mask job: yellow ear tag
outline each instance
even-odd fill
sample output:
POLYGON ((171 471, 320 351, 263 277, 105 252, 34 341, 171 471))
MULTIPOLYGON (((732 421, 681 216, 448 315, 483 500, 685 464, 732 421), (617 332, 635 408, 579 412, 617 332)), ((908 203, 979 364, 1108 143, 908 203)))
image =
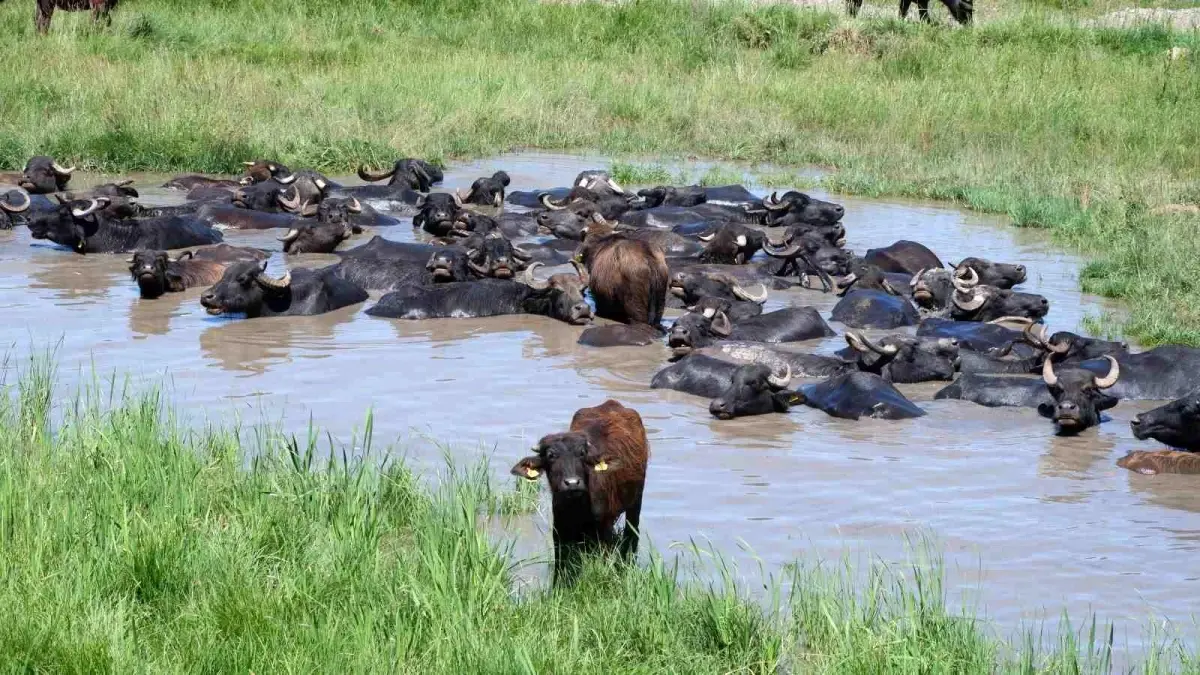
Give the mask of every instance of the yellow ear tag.
POLYGON ((790 399, 789 403, 793 404, 800 403, 804 403, 804 397, 797 395, 792 395, 790 399))
POLYGON ((536 480, 540 476, 540 472, 538 470, 531 468, 527 468, 525 473, 527 480, 536 480))
POLYGON ((594 465, 593 469, 597 472, 608 471, 608 466, 606 462, 602 461, 594 465))

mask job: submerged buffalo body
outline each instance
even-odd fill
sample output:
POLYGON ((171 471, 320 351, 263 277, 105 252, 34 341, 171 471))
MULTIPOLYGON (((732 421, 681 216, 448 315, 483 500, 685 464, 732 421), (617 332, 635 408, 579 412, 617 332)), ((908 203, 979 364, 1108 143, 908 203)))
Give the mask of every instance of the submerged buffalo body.
POLYGON ((266 262, 245 261, 232 264, 225 271, 221 279, 201 296, 201 303, 211 315, 241 313, 250 318, 276 316, 314 315, 328 312, 365 301, 368 297, 367 290, 330 274, 330 268, 312 270, 302 269, 286 273, 280 279, 265 274, 266 262))
POLYGON ((107 218, 101 211, 108 202, 108 198, 98 198, 83 202, 69 202, 58 206, 54 211, 40 213, 28 222, 33 239, 48 240, 81 253, 102 253, 127 252, 140 249, 167 250, 219 243, 223 238, 220 232, 193 217, 167 217, 144 220, 115 220, 107 218))
POLYGON ((518 314, 531 314, 542 315, 572 324, 585 324, 591 320, 591 308, 583 299, 581 283, 552 278, 551 282, 537 288, 515 281, 492 279, 461 283, 451 283, 422 287, 406 287, 383 296, 378 303, 367 311, 368 315, 389 318, 416 320, 434 318, 468 318, 518 314))
POLYGON ((853 328, 870 328, 891 329, 918 324, 920 318, 918 312, 906 298, 883 291, 873 290, 851 290, 834 308, 831 315, 832 319, 853 328))
POLYGON ((822 382, 800 388, 806 405, 821 410, 834 417, 857 420, 863 416, 881 419, 905 419, 923 416, 925 412, 910 401, 891 384, 878 375, 864 372, 851 372, 832 377, 822 382))

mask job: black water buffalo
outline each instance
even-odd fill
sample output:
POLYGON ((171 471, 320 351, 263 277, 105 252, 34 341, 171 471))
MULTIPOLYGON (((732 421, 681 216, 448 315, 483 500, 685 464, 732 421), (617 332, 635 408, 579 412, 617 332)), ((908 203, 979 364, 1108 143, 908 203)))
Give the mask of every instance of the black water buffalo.
POLYGON ((70 191, 63 194, 64 198, 70 201, 86 200, 95 197, 107 197, 114 201, 118 199, 127 198, 136 199, 140 194, 133 185, 134 181, 127 179, 115 182, 97 185, 83 191, 70 191))
POLYGON ((1140 440, 1154 439, 1168 446, 1189 451, 1200 451, 1200 389, 1172 402, 1136 416, 1130 422, 1133 435, 1140 440))
POLYGON ((996 263, 989 260, 975 257, 968 257, 959 262, 955 267, 956 276, 966 277, 966 269, 973 270, 979 283, 1003 289, 1009 289, 1026 281, 1027 273, 1025 266, 1017 264, 996 263))
POLYGON ((76 167, 63 167, 52 158, 47 156, 35 156, 28 159, 17 185, 33 194, 49 194, 65 190, 76 167))
POLYGON ((652 389, 670 389, 711 399, 722 395, 729 387, 734 371, 743 364, 724 358, 718 358, 708 354, 697 352, 657 372, 653 377, 650 385, 652 389))
POLYGON ((790 371, 785 371, 781 374, 772 373, 768 367, 758 364, 740 365, 735 369, 725 390, 710 403, 709 410, 711 414, 719 419, 728 420, 736 417, 766 414, 774 412, 787 412, 791 405, 803 402, 803 397, 793 391, 786 390, 792 377, 790 371))
POLYGON ((467 264, 471 271, 481 278, 512 279, 516 272, 524 270, 530 261, 529 256, 515 246, 497 230, 484 235, 474 234, 464 240, 458 245, 467 252, 468 259, 467 264))
POLYGON ((188 288, 213 285, 221 279, 226 268, 233 262, 244 260, 263 261, 269 254, 258 249, 234 247, 222 244, 217 251, 202 249, 187 251, 172 259, 167 251, 137 250, 129 261, 131 276, 137 284, 142 298, 153 299, 170 292, 182 292, 188 288))
POLYGON ((597 237, 586 237, 577 254, 577 259, 586 270, 586 283, 594 299, 598 316, 623 323, 646 324, 661 330, 661 323, 666 304, 670 272, 662 251, 654 245, 618 233, 597 237))
POLYGON ((775 274, 779 276, 797 275, 801 277, 804 285, 808 274, 812 274, 822 279, 822 285, 832 290, 832 285, 824 277, 843 277, 851 273, 854 263, 854 257, 850 252, 831 244, 825 236, 814 232, 805 232, 795 236, 796 228, 788 228, 782 241, 767 240, 763 247, 764 252, 770 257, 782 261, 775 269, 775 274))
POLYGON ((875 249, 869 249, 863 257, 864 262, 875 266, 886 272, 901 273, 911 275, 917 275, 923 270, 940 268, 944 267, 939 258, 929 249, 918 242, 904 240, 900 240, 886 247, 875 249))
POLYGON ((343 242, 362 230, 351 221, 352 216, 362 212, 362 207, 357 199, 327 199, 322 201, 317 210, 317 218, 315 223, 298 223, 281 238, 284 252, 290 254, 313 253, 331 253, 343 242))
POLYGON ((767 211, 765 224, 772 226, 791 226, 796 225, 827 226, 832 225, 841 220, 845 212, 841 205, 816 199, 797 191, 787 191, 781 199, 774 192, 762 200, 761 205, 767 211))
POLYGON ((1001 323, 979 322, 964 322, 938 318, 928 318, 921 321, 917 330, 917 337, 936 338, 952 338, 956 340, 960 349, 984 353, 996 352, 1011 347, 1010 352, 1023 357, 1031 356, 1036 353, 1034 349, 1024 344, 1022 331, 1009 328, 1001 323))
POLYGON ((464 209, 461 200, 457 194, 437 193, 431 193, 423 200, 418 213, 413 219, 413 227, 418 227, 435 236, 450 236, 457 228, 457 216, 464 209))
POLYGON ((705 203, 709 200, 704 188, 697 185, 684 187, 661 186, 637 191, 638 196, 642 198, 642 208, 652 208, 667 205, 667 206, 690 207, 705 203))
POLYGON ((110 23, 110 11, 116 7, 118 0, 36 0, 36 9, 35 24, 38 33, 44 34, 48 32, 53 14, 55 10, 70 11, 80 11, 91 10, 93 23, 110 23))
MULTIPOLYGON (((303 215, 315 215, 320 202, 324 200, 335 186, 327 177, 318 172, 310 170, 298 170, 291 175, 292 179, 279 194, 276 201, 279 207, 288 212, 303 215)), ((283 180, 276 178, 277 183, 283 180)))
POLYGON ((920 319, 918 312, 906 298, 883 291, 873 290, 851 290, 838 303, 832 311, 831 318, 853 328, 871 328, 888 329, 916 325, 920 319))
POLYGON ((173 177, 160 186, 167 189, 190 191, 199 188, 212 188, 225 189, 231 191, 235 190, 241 185, 238 181, 230 179, 214 178, 196 174, 187 174, 173 177))
POLYGON ((294 195, 288 195, 289 184, 280 183, 277 179, 272 178, 267 180, 243 186, 234 192, 231 199, 233 205, 244 209, 269 213, 288 212, 283 203, 299 205, 294 195))
POLYGON ((579 241, 584 239, 590 227, 607 221, 605 216, 597 210, 595 204, 589 201, 579 201, 559 209, 543 211, 536 216, 535 220, 539 234, 554 236, 561 239, 579 241))
POLYGON ((248 318, 279 316, 313 315, 325 313, 365 301, 368 297, 367 291, 330 273, 331 268, 294 270, 287 272, 280 278, 269 276, 265 272, 268 262, 245 261, 232 264, 225 271, 221 279, 201 296, 200 302, 210 315, 242 313, 248 318))
POLYGON ((709 315, 704 312, 688 312, 675 321, 668 332, 668 346, 672 351, 675 358, 681 358, 694 350, 724 339, 770 343, 793 342, 828 337, 835 335, 816 310, 810 307, 789 307, 753 317, 734 323, 721 311, 709 315))
POLYGON ((683 234, 697 234, 709 231, 723 223, 732 222, 746 224, 763 224, 763 211, 744 204, 725 204, 709 202, 692 207, 665 206, 635 210, 620 215, 619 219, 623 225, 633 228, 647 228, 668 229, 683 234))
POLYGON ((291 184, 296 178, 295 174, 287 166, 275 161, 261 160, 245 161, 241 164, 245 167, 243 175, 238 181, 239 185, 246 186, 273 180, 283 185, 291 184))
POLYGON ((408 189, 420 192, 429 192, 434 184, 441 182, 444 178, 442 170, 427 161, 410 158, 404 158, 396 161, 390 170, 380 171, 370 171, 364 166, 360 166, 357 173, 362 180, 369 182, 377 182, 387 179, 389 187, 408 189))
POLYGON ((936 267, 935 269, 924 269, 915 274, 910 281, 913 301, 919 309, 927 311, 933 315, 946 315, 941 318, 948 318, 951 298, 955 290, 954 281, 954 272, 936 267))
POLYGON ((1055 401, 1041 379, 1008 375, 995 376, 984 374, 964 373, 956 381, 940 390, 934 396, 935 400, 963 400, 987 407, 1017 407, 1038 408, 1055 405, 1055 401))
POLYGON ((450 283, 421 287, 408 286, 383 296, 376 305, 366 311, 369 316, 414 320, 434 318, 467 318, 519 314, 532 314, 550 317, 567 323, 580 325, 590 322, 592 314, 591 309, 584 299, 582 281, 572 275, 554 275, 546 283, 532 280, 532 268, 526 275, 526 283, 509 280, 489 279, 464 283, 450 283))
POLYGON ((274 212, 267 212, 228 205, 214 204, 203 204, 194 212, 197 218, 213 226, 217 226, 228 229, 245 230, 282 229, 289 229, 304 221, 296 216, 288 213, 274 212))
POLYGON ((469 272, 467 252, 456 248, 444 248, 431 254, 425 263, 411 261, 368 256, 345 258, 329 270, 331 274, 370 291, 390 292, 409 286, 425 286, 437 283, 466 282, 476 278, 469 272))
MULTIPOLYGON (((697 304, 704 298, 721 298, 735 302, 742 302, 760 305, 768 300, 769 292, 763 284, 757 293, 745 288, 735 278, 722 274, 715 274, 696 271, 677 271, 670 276, 669 291, 689 306, 697 304)), ((735 320, 740 316, 761 314, 761 310, 756 312, 741 305, 733 305, 738 311, 729 315, 735 320)))
POLYGON ((824 356, 811 354, 804 351, 797 345, 739 341, 721 341, 709 347, 693 351, 683 362, 700 355, 742 363, 756 363, 768 366, 774 373, 790 370, 794 378, 826 378, 855 370, 857 364, 835 356, 824 356))
POLYGON ((889 382, 874 373, 856 371, 837 375, 819 383, 801 386, 799 390, 803 397, 805 405, 818 409, 833 417, 855 420, 865 417, 893 420, 920 417, 927 413, 911 402, 889 382))
POLYGON ((739 265, 747 262, 762 248, 766 240, 765 235, 759 230, 736 223, 724 223, 711 232, 699 235, 697 238, 705 245, 698 257, 702 263, 739 265))
POLYGON ((223 240, 221 233, 195 218, 187 217, 168 217, 143 220, 116 220, 105 217, 101 212, 108 200, 102 197, 87 201, 65 202, 52 211, 38 213, 28 222, 33 239, 47 240, 70 248, 78 253, 103 253, 126 252, 139 249, 168 250, 217 243, 223 240))
POLYGON ((1120 399, 1105 392, 1118 382, 1120 375, 1120 367, 1116 359, 1110 356, 1105 358, 1110 364, 1110 371, 1101 378, 1088 369, 1073 367, 1061 367, 1056 370, 1050 358, 1044 361, 1043 380, 1055 404, 1043 403, 1038 406, 1038 414, 1053 420, 1058 435, 1073 435, 1100 423, 1100 413, 1117 405, 1120 399))
POLYGON ((1121 366, 1121 380, 1109 391, 1113 396, 1128 400, 1155 400, 1168 401, 1185 396, 1195 389, 1200 379, 1200 350, 1182 345, 1163 345, 1141 353, 1116 352, 1099 359, 1080 361, 1078 365, 1102 376, 1107 372, 1106 359, 1114 357, 1121 366))
POLYGON ((845 337, 850 347, 849 353, 838 355, 854 358, 859 370, 877 374, 891 383, 915 383, 942 380, 948 381, 953 379, 961 363, 957 341, 951 338, 923 339, 900 335, 888 335, 874 342, 863 334, 848 330, 845 337))
POLYGON ((700 298, 697 302, 684 306, 688 312, 698 312, 711 319, 719 312, 724 313, 729 320, 736 323, 762 314, 762 304, 756 302, 742 301, 734 301, 721 297, 708 296, 700 298))
POLYGON ((18 215, 28 211, 32 202, 31 196, 23 190, 17 189, 8 191, 0 199, 0 230, 9 230, 15 225, 14 220, 18 215))
POLYGON ((505 191, 511 181, 510 177, 505 171, 498 171, 489 177, 479 178, 475 180, 466 196, 460 196, 461 203, 483 206, 501 207, 505 199, 505 191))
MULTIPOLYGON (((960 24, 968 24, 972 21, 973 13, 973 0, 940 0, 946 6, 953 18, 960 24)), ((918 16, 922 21, 930 22, 929 6, 930 0, 900 0, 899 7, 899 15, 901 19, 906 18, 911 5, 915 2, 918 8, 918 16)), ((863 0, 846 0, 846 5, 848 12, 851 16, 856 16, 863 3, 863 0)))
POLYGON ((1018 317, 1036 320, 1043 318, 1050 310, 1049 302, 1044 296, 1001 289, 991 286, 979 284, 977 274, 971 269, 967 269, 968 277, 964 279, 955 278, 952 282, 956 289, 952 295, 951 317, 960 321, 989 321, 1006 317, 1018 317))
MULTIPOLYGON (((1057 363, 1072 363, 1101 358, 1109 355, 1121 358, 1127 357, 1130 352, 1126 343, 1086 337, 1067 331, 1057 331, 1048 337, 1045 325, 1031 325, 1022 332, 1024 342, 1042 351, 1057 363)), ((1127 377, 1131 374, 1127 372, 1127 377)))
POLYGON ((559 200, 554 200, 549 193, 543 193, 539 195, 539 203, 546 211, 555 211, 570 208, 580 208, 586 205, 590 205, 607 219, 616 220, 628 213, 633 207, 627 196, 622 194, 597 193, 585 188, 577 187, 572 189, 559 200))
POLYGON ((913 290, 909 284, 910 278, 905 274, 885 273, 876 266, 864 263, 860 260, 852 264, 851 272, 843 278, 836 281, 836 288, 833 289, 838 296, 844 296, 852 290, 872 290, 910 298, 913 290))

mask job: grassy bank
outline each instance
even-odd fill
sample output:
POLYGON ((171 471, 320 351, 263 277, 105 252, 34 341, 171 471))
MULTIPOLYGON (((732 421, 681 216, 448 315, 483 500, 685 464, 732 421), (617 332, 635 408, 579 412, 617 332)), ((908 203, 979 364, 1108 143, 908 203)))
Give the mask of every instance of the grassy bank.
MULTIPOLYGON (((696 672, 891 673, 1106 672, 1111 633, 1092 630, 1036 641, 1031 634, 1010 648, 976 617, 948 611, 937 565, 896 572, 879 568, 870 574, 782 572, 794 591, 749 600, 731 584, 697 580, 657 557, 625 572, 596 562, 576 586, 555 592, 513 582, 523 564, 484 533, 483 518, 528 502, 526 497, 489 484, 484 470, 456 471, 433 483, 420 479, 396 461, 379 467, 320 459, 303 440, 292 448, 266 432, 252 436, 268 453, 247 456, 248 431, 217 427, 190 433, 171 421, 157 395, 113 396, 108 386, 71 400, 54 400, 52 370, 37 360, 0 399, 0 609, 0 669, 12 672, 321 672, 502 673, 696 672)), ((1142 673, 1200 671, 1178 644, 1155 639, 1142 673)))
POLYGON ((1047 228, 1093 260, 1082 280, 1087 290, 1132 301, 1128 334, 1143 341, 1200 343, 1200 253, 1196 215, 1154 216, 1155 206, 1200 202, 1200 129, 1194 118, 1200 99, 1200 38, 1155 27, 1089 29, 1079 22, 1117 7, 1113 0, 1039 0, 981 4, 979 25, 963 30, 892 20, 891 3, 875 2, 873 16, 853 21, 834 13, 795 8, 646 0, 618 5, 459 0, 396 3, 379 0, 316 1, 140 0, 123 4, 110 31, 92 31, 82 15, 59 15, 49 38, 35 38, 26 2, 0 4, 7 39, 0 46, 0 165, 17 168, 30 153, 44 152, 100 169, 233 171, 241 159, 267 155, 298 165, 345 172, 360 162, 381 163, 401 154, 441 158, 488 155, 516 147, 592 149, 619 157, 687 156, 828 167, 828 188, 857 194, 932 197, 1011 216, 1019 226, 1047 228), (1164 53, 1173 46, 1191 47, 1193 57, 1169 62, 1164 53))

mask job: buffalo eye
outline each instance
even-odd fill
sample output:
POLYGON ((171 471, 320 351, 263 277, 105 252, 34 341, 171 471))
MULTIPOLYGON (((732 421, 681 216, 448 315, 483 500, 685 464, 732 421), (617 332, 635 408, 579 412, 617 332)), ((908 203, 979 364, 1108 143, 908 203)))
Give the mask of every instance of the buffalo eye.
POLYGON ((238 283, 243 286, 250 286, 253 282, 252 276, 243 274, 238 277, 237 280, 238 283))

